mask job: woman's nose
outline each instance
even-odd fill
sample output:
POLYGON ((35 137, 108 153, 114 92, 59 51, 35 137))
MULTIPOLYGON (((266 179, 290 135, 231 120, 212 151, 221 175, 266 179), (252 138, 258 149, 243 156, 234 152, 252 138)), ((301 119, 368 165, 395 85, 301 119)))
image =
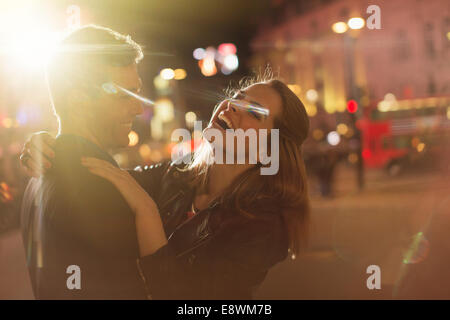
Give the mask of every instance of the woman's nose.
POLYGON ((229 99, 228 104, 228 110, 229 108, 232 112, 236 112, 237 110, 235 106, 234 107, 232 103, 229 99))

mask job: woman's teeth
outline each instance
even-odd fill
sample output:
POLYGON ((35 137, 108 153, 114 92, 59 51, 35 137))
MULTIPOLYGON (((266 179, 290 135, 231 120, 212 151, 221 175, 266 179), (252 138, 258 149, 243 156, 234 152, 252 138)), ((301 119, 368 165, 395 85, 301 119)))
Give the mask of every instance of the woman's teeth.
POLYGON ((219 115, 218 119, 223 121, 226 125, 226 126, 229 127, 224 129, 232 129, 233 127, 232 122, 224 116, 220 115, 219 115))

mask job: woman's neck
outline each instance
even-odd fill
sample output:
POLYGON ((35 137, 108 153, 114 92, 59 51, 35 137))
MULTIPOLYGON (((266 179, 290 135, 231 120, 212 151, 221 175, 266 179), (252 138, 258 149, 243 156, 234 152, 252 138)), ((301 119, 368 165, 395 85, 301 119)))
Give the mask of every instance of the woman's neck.
POLYGON ((209 168, 208 177, 208 181, 206 186, 204 190, 199 190, 196 196, 196 201, 195 201, 197 208, 202 209, 206 206, 213 200, 219 196, 224 192, 226 188, 230 186, 234 179, 241 174, 246 170, 253 166, 248 164, 237 165, 223 164, 214 164, 209 168))

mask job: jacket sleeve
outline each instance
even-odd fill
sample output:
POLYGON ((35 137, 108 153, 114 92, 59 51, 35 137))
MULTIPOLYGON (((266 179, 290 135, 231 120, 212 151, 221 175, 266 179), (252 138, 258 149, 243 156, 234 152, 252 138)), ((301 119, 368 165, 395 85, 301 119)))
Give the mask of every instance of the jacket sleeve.
POLYGON ((170 161, 166 161, 152 165, 139 166, 131 170, 127 170, 130 174, 153 199, 157 197, 160 187, 162 178, 168 169, 170 165, 170 161))
POLYGON ((278 262, 284 260, 287 255, 287 245, 286 234, 279 218, 276 223, 265 221, 252 221, 234 228, 226 230, 203 245, 183 256, 177 256, 175 247, 170 238, 168 243, 153 254, 144 257, 138 260, 138 266, 149 292, 153 299, 251 299, 253 290, 262 282, 270 268, 278 262))

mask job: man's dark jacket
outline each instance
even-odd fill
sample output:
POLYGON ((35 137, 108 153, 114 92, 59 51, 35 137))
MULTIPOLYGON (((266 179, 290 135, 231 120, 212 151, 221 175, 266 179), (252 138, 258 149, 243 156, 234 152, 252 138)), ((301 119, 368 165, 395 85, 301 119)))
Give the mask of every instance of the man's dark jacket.
MULTIPOLYGON (((139 254, 134 215, 119 191, 108 181, 92 174, 81 164, 81 156, 94 157, 105 160, 117 166, 113 158, 94 144, 83 138, 70 135, 61 135, 55 141, 55 159, 52 167, 46 175, 38 179, 32 178, 27 187, 23 201, 21 223, 29 270, 34 294, 37 299, 146 299, 147 296, 136 266, 136 260, 139 254), (67 268, 72 265, 79 266, 81 273, 81 289, 68 289, 67 281, 73 272, 67 273, 67 268)), ((71 277, 69 283, 75 283, 71 277)))

